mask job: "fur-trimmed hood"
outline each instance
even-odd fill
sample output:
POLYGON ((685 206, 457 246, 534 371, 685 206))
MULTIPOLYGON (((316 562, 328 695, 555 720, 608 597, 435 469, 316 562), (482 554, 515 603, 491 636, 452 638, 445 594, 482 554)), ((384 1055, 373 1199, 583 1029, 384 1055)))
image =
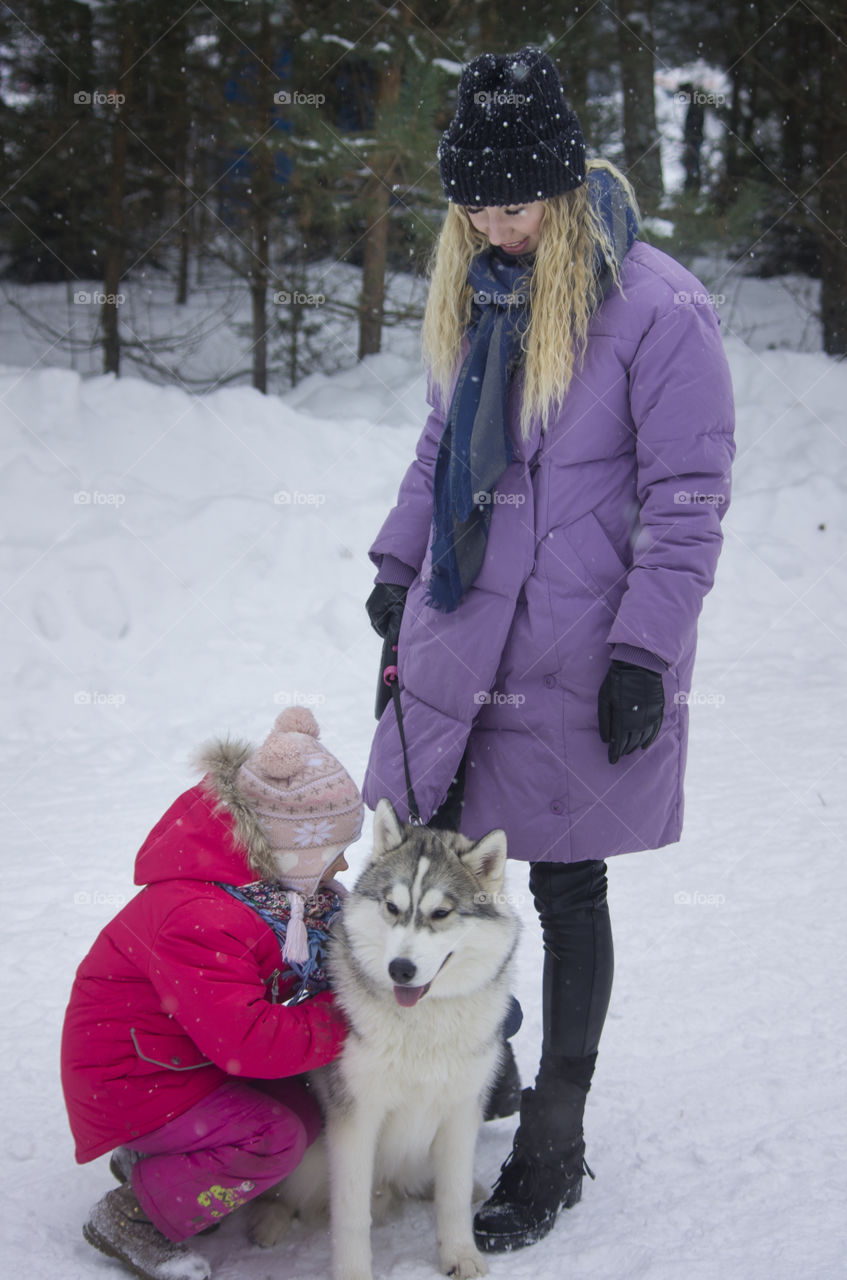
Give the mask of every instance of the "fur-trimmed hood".
POLYGON ((257 816, 255 804, 238 786, 238 775, 241 766, 253 752, 253 747, 239 740, 225 739, 213 741, 200 751, 197 762, 205 774, 203 784, 216 802, 216 811, 228 814, 231 820, 234 838, 239 849, 245 850, 249 865, 262 878, 276 878, 279 873, 270 844, 257 816))
POLYGON ((260 878, 274 878, 278 874, 270 847, 251 802, 238 789, 238 770, 254 749, 240 740, 224 739, 211 742, 200 751, 196 763, 205 772, 202 781, 178 797, 149 834, 137 855, 134 880, 136 884, 150 884, 172 879, 213 880, 238 885, 260 878))

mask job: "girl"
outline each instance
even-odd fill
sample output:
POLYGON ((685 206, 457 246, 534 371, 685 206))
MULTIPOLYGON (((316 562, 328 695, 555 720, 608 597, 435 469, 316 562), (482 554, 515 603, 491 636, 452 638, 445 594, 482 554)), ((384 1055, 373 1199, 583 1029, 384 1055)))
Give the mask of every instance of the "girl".
POLYGON ((206 1260, 179 1244, 291 1173, 320 1129, 320 1111, 301 1083, 287 1079, 333 1060, 342 1048, 347 1026, 325 984, 321 963, 326 931, 340 904, 332 873, 346 868, 343 850, 359 836, 364 808, 356 784, 318 740, 318 726, 308 709, 284 710, 261 749, 230 741, 212 743, 201 757, 205 778, 177 799, 147 838, 136 859, 135 882, 147 886, 104 928, 78 970, 65 1020, 62 1047, 62 1081, 79 1163, 116 1149, 110 1168, 125 1184, 103 1196, 82 1229, 86 1240, 145 1280, 204 1280, 210 1273, 206 1260))
MULTIPOLYGON (((398 647, 401 717, 421 820, 478 837, 497 825, 507 831, 510 856, 530 863, 530 884, 544 936, 542 1057, 534 1087, 523 1091, 514 1146, 492 1195, 474 1219, 478 1247, 499 1252, 527 1245, 549 1232, 561 1207, 579 1201, 584 1171, 583 1113, 611 991, 613 952, 606 893, 606 857, 673 843, 681 836, 687 714, 698 614, 716 568, 733 454, 733 402, 716 315, 701 284, 669 256, 637 240, 637 211, 630 186, 611 164, 586 161, 582 134, 550 58, 531 46, 512 55, 481 54, 462 71, 456 112, 437 153, 448 212, 436 247, 423 337, 429 368, 430 414, 397 501, 370 550, 379 574, 367 608, 377 631, 398 647)), ((380 717, 363 789, 369 806, 387 795, 402 817, 408 813, 400 729, 393 705, 380 717)))

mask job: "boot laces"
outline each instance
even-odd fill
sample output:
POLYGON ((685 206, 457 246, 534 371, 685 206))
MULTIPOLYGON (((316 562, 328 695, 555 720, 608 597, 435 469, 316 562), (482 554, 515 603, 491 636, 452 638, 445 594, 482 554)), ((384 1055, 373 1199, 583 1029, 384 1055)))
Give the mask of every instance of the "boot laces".
MULTIPOLYGON (((498 1201, 507 1200, 516 1200, 522 1202, 533 1202, 540 1187, 546 1183, 547 1179, 542 1177, 545 1172, 541 1162, 533 1160, 524 1153, 517 1154, 514 1147, 502 1165, 499 1176, 492 1190, 491 1198, 498 1201)), ((582 1154, 578 1165, 569 1171, 562 1167, 561 1172, 569 1174, 568 1181, 573 1182, 587 1174, 593 1181, 597 1178, 582 1154)))
POLYGON ((503 1200, 515 1199, 521 1201, 531 1201, 538 1177, 538 1167, 525 1156, 516 1156, 514 1148, 503 1163, 497 1180, 492 1191, 492 1199, 503 1200))

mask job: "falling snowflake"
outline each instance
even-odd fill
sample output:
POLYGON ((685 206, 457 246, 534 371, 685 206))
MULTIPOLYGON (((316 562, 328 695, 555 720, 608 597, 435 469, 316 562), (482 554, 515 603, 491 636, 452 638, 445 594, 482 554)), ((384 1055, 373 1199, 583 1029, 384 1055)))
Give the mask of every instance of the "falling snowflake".
POLYGON ((333 823, 327 819, 320 819, 301 823, 295 828, 294 845, 299 848, 315 847, 328 843, 333 831, 333 823))

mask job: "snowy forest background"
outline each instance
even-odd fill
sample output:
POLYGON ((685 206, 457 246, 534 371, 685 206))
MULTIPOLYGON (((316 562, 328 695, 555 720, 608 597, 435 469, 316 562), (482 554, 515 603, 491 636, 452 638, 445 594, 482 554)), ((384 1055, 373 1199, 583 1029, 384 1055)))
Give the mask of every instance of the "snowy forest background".
POLYGON ((416 320, 422 300, 410 281, 424 266, 443 212, 434 147, 453 110, 459 66, 478 50, 510 51, 531 40, 545 46, 558 65, 593 151, 620 163, 634 183, 648 219, 645 234, 686 262, 719 245, 723 258, 717 284, 732 270, 764 278, 791 273, 822 281, 815 312, 828 353, 847 352, 847 121, 844 106, 846 15, 840 0, 735 0, 713 7, 662 0, 506 5, 473 0, 349 4, 348 0, 241 0, 230 2, 23 0, 0 8, 0 250, 6 300, 50 347, 51 359, 86 371, 132 372, 198 389, 248 381, 261 391, 294 386, 309 371, 332 372, 381 349, 385 327, 416 320), (693 96, 704 134, 700 183, 681 183, 687 114, 693 96), (30 293, 15 285, 61 283, 65 293, 30 293))
MULTIPOLYGON (((379 644, 363 609, 374 575, 366 551, 392 502, 428 412, 419 350, 425 262, 443 214, 434 147, 452 112, 461 63, 478 52, 541 42, 561 70, 594 152, 611 157, 633 178, 646 214, 643 234, 694 269, 717 306, 735 390, 738 451, 716 585, 704 603, 693 686, 684 837, 675 847, 609 860, 616 979, 587 1112, 588 1182, 582 1203, 533 1249, 491 1261, 491 1280, 828 1280, 843 1275, 847 1042, 845 660, 847 633, 847 10, 834 0, 551 4, 191 1, 0 0, 0 648, 2 859, 0 1270, 32 1280, 119 1280, 123 1272, 83 1242, 81 1222, 112 1183, 105 1158, 76 1167, 57 1074, 60 1028, 74 972, 99 930, 134 893, 133 858, 144 837, 178 793, 197 780, 189 761, 201 742, 226 732, 258 743, 283 705, 312 706, 327 745, 361 781, 371 740, 379 644), (693 94, 703 113, 699 187, 685 136, 693 94)), ((198 1245, 220 1280, 313 1280, 329 1272, 327 1231, 297 1226, 273 1254, 250 1248, 237 1213, 198 1245)), ((514 1044, 524 1082, 533 1080, 540 1041, 540 936, 523 865, 510 864, 507 885, 524 923, 514 988, 526 1016, 514 1044)), ((431 1206, 413 1203, 373 1234, 377 1280, 429 1280, 436 1272, 431 1206)), ((512 1121, 483 1126, 476 1176, 489 1185, 511 1146, 512 1121)), ((352 881, 367 854, 370 822, 350 855, 352 881)))

